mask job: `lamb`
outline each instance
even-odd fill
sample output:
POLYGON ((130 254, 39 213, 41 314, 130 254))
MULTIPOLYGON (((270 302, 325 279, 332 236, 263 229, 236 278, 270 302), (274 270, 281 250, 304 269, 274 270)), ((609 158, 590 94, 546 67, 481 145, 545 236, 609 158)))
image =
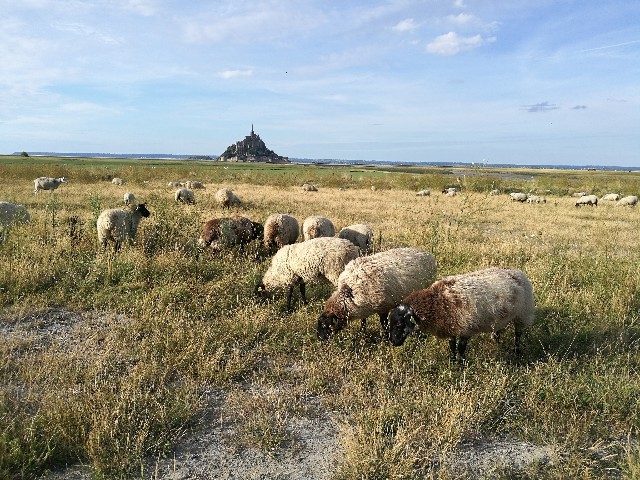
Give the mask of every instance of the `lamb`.
POLYGON ((302 231, 305 242, 310 239, 321 237, 333 237, 335 234, 335 228, 332 222, 328 218, 320 216, 308 216, 303 222, 302 231))
POLYGON ((428 189, 424 189, 419 191, 415 194, 418 196, 429 196, 431 195, 431 191, 428 189))
POLYGON ((114 249, 117 253, 125 240, 133 240, 136 234, 141 219, 149 217, 150 213, 143 202, 142 204, 137 204, 133 210, 111 209, 103 211, 99 216, 97 220, 97 228, 98 240, 106 250, 107 245, 110 240, 114 242, 114 249))
POLYGON ((525 202, 527 200, 527 196, 525 193, 519 192, 511 192, 510 195, 511 201, 525 202))
POLYGON ((263 298, 270 297, 275 289, 287 289, 287 310, 291 311, 291 301, 294 287, 298 283, 303 303, 306 303, 305 288, 306 283, 322 280, 326 280, 335 286, 346 265, 359 256, 359 249, 348 240, 332 237, 320 237, 303 242, 284 246, 274 255, 270 266, 264 275, 260 284, 256 286, 256 294, 263 298))
POLYGON ((619 194, 615 193, 608 193, 603 196, 601 200, 604 201, 618 201, 622 198, 621 197, 619 194))
POLYGON ((636 196, 625 196, 618 201, 615 206, 636 206, 638 202, 638 197, 636 196))
POLYGON ((328 340, 332 333, 340 331, 352 320, 361 319, 362 328, 366 327, 366 318, 374 314, 378 314, 384 331, 388 330, 388 312, 397 305, 400 300, 412 292, 430 285, 436 278, 436 263, 433 255, 418 248, 396 248, 368 256, 361 257, 349 263, 338 279, 337 287, 325 304, 323 312, 318 319, 317 332, 319 340, 328 340))
POLYGON ((197 243, 200 248, 210 247, 213 252, 217 252, 226 247, 230 247, 236 245, 243 246, 249 243, 253 240, 262 237, 263 233, 263 225, 241 216, 235 216, 230 218, 215 218, 210 220, 203 224, 202 231, 197 243))
POLYGON ((193 191, 189 189, 185 188, 181 188, 174 193, 175 202, 180 202, 190 204, 195 204, 195 196, 193 191))
POLYGON ((338 238, 343 238, 348 240, 358 247, 363 254, 368 254, 373 246, 373 233, 371 227, 365 224, 355 224, 342 228, 338 234, 338 238))
POLYGON ((314 192, 318 191, 318 189, 316 185, 308 183, 304 183, 302 186, 302 190, 305 191, 310 191, 314 192))
POLYGON ((231 189, 222 188, 217 190, 214 197, 216 201, 221 207, 225 208, 229 208, 232 206, 239 206, 241 203, 241 201, 235 194, 231 189))
POLYGON ((117 177, 114 177, 111 183, 114 185, 120 185, 118 186, 124 185, 125 181, 121 178, 117 177))
POLYGON ((576 207, 584 205, 595 206, 597 206, 598 202, 598 197, 595 195, 586 195, 579 197, 575 204, 576 207))
POLYGON ((535 313, 535 302, 530 281, 521 270, 494 267, 469 273, 448 277, 436 282, 428 288, 416 291, 405 297, 399 305, 390 312, 389 340, 395 346, 401 346, 408 335, 417 327, 440 338, 449 338, 450 352, 450 361, 454 364, 459 354, 459 361, 462 366, 466 361, 465 351, 470 337, 483 332, 492 332, 497 337, 512 322, 515 326, 515 342, 516 354, 520 355, 520 341, 523 330, 533 324, 535 313))
POLYGON ((11 203, 4 201, 0 201, 0 230, 1 230, 14 224, 21 223, 30 223, 30 215, 27 209, 24 205, 11 203))
POLYGON ((33 193, 36 194, 41 190, 48 190, 52 191, 58 188, 60 184, 69 182, 65 177, 54 178, 50 177, 39 177, 34 180, 34 184, 35 188, 33 193))
POLYGON ((271 214, 266 220, 264 224, 264 231, 263 242, 266 249, 272 254, 286 245, 296 243, 299 233, 299 224, 295 217, 285 214, 271 214))
POLYGON ((125 205, 132 205, 136 203, 136 199, 135 195, 131 192, 126 192, 123 196, 123 201, 125 205))
POLYGON ((204 189, 205 187, 203 183, 198 181, 194 181, 190 180, 191 181, 187 181, 184 186, 189 189, 204 189))

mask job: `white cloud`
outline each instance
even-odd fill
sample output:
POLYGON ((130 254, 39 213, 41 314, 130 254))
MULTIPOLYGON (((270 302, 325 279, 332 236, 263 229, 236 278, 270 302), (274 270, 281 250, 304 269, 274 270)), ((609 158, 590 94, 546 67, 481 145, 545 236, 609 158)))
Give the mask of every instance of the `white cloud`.
POLYGON ((391 28, 395 31, 400 32, 406 32, 415 30, 418 26, 418 25, 413 18, 408 18, 399 22, 394 26, 391 28))
POLYGON ((464 13, 461 13, 457 15, 451 15, 447 16, 447 19, 452 23, 458 25, 465 25, 470 23, 475 20, 475 17, 472 15, 464 13))
POLYGON ((491 43, 495 41, 495 37, 492 37, 483 39, 480 34, 468 37, 461 36, 454 32, 450 32, 446 34, 438 36, 426 46, 426 51, 429 53, 447 56, 454 55, 463 51, 468 51, 479 47, 487 43, 491 43))
POLYGON ((464 4, 464 0, 454 0, 454 5, 455 7, 463 9, 466 8, 466 5, 464 4))
POLYGON ((217 72, 217 76, 224 79, 229 79, 243 77, 248 77, 253 76, 253 70, 228 70, 217 72))

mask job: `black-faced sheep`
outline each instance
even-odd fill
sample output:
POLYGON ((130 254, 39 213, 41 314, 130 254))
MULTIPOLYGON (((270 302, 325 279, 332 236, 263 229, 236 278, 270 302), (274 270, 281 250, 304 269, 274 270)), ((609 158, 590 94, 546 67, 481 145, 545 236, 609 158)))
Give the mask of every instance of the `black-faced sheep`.
POLYGON ((636 206, 638 202, 638 197, 636 196, 630 195, 632 196, 626 196, 621 199, 616 203, 615 207, 622 206, 636 206))
POLYGON ((619 201, 621 197, 619 194, 615 193, 608 193, 603 196, 601 200, 604 201, 619 201))
POLYGON ((271 214, 266 220, 264 224, 264 236, 263 240, 265 248, 272 254, 284 246, 290 244, 296 243, 299 233, 299 224, 295 217, 285 214, 271 214))
POLYGON ((183 182, 175 181, 170 181, 172 182, 168 182, 168 186, 171 187, 183 187, 184 185, 184 183, 183 182))
POLYGON ((417 248, 396 248, 365 257, 361 257, 349 263, 338 279, 338 286, 326 303, 323 312, 317 322, 317 335, 320 340, 328 340, 332 333, 340 331, 352 320, 361 319, 363 329, 366 324, 366 318, 374 314, 378 314, 384 331, 388 330, 387 313, 410 293, 430 285, 436 277, 436 263, 432 254, 417 248))
POLYGON ((215 200, 221 207, 225 208, 229 208, 233 206, 239 206, 241 203, 241 201, 235 194, 231 189, 222 188, 217 190, 214 196, 215 200))
POLYGON ((304 241, 311 239, 321 237, 331 237, 335 236, 335 228, 332 222, 328 218, 320 216, 308 216, 303 222, 302 228, 304 241))
POLYGON ((585 205, 593 206, 597 206, 598 202, 598 197, 595 195, 584 195, 580 197, 579 197, 575 204, 576 208, 577 207, 585 205))
POLYGON ((116 252, 120 250, 122 243, 126 240, 133 240, 136 234, 141 219, 149 217, 150 213, 144 204, 137 204, 133 210, 110 209, 102 212, 97 219, 97 231, 99 243, 106 249, 109 241, 114 241, 114 248, 116 252))
POLYGON ((195 195, 193 191, 186 188, 181 188, 174 193, 175 202, 180 203, 178 202, 189 204, 195 204, 195 195))
POLYGON ((190 180, 191 181, 187 181, 184 186, 189 189, 204 189, 205 187, 203 183, 202 182, 190 180))
POLYGON ((235 217, 216 218, 209 220, 203 224, 202 231, 197 243, 201 248, 210 247, 212 252, 217 252, 224 248, 238 245, 243 246, 255 239, 261 238, 263 234, 263 225, 241 216, 233 216, 235 217))
POLYGON ((373 246, 373 233, 371 227, 365 224, 355 224, 342 228, 338 234, 338 237, 346 239, 350 241, 359 248, 363 254, 368 254, 371 250, 373 246))
POLYGON ((34 180, 34 194, 36 194, 41 190, 48 190, 52 191, 58 188, 62 183, 68 183, 68 180, 64 177, 55 178, 49 177, 39 177, 34 180))
POLYGON ((416 327, 437 337, 450 339, 450 361, 455 362, 459 354, 460 364, 466 361, 465 352, 469 338, 480 333, 493 333, 497 335, 511 323, 515 323, 515 339, 516 353, 520 354, 520 342, 522 331, 533 323, 535 314, 535 303, 531 283, 525 274, 519 270, 503 268, 489 268, 483 270, 444 278, 428 288, 416 291, 405 297, 399 305, 390 312, 389 341, 396 346, 402 345, 406 338, 416 327))
POLYGON ((318 191, 318 189, 316 185, 308 183, 304 183, 302 186, 302 190, 305 191, 314 192, 318 191))
POLYGON ((264 298, 270 296, 275 289, 287 289, 287 310, 291 310, 291 300, 295 284, 299 285, 302 301, 306 304, 305 289, 306 283, 322 280, 326 280, 335 286, 346 265, 359 256, 359 249, 348 240, 332 237, 321 237, 303 242, 284 246, 273 257, 269 268, 264 275, 261 282, 256 288, 256 294, 264 298))

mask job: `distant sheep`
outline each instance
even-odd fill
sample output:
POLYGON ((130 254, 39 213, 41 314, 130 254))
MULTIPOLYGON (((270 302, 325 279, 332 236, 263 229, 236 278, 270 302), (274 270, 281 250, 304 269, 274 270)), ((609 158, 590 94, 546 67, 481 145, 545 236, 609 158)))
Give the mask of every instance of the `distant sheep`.
POLYGON ((131 192, 126 192, 123 196, 123 201, 125 205, 132 205, 136 203, 136 199, 135 195, 131 192))
POLYGON ((190 180, 191 181, 187 181, 184 186, 189 189, 204 189, 205 187, 203 183, 202 182, 190 180))
POLYGON ((296 243, 299 233, 299 224, 295 217, 285 214, 271 214, 266 220, 264 224, 264 233, 263 240, 265 248, 272 254, 286 245, 296 243))
POLYGON ((618 201, 622 198, 621 197, 619 194, 615 193, 608 193, 603 196, 601 200, 604 201, 618 201))
POLYGON ((310 239, 321 237, 331 237, 335 236, 335 228, 332 222, 328 218, 320 216, 308 216, 303 222, 302 230, 304 239, 306 241, 310 239))
POLYGON ((172 182, 168 182, 168 186, 171 187, 183 187, 184 185, 184 183, 183 182, 175 181, 170 181, 172 182))
POLYGON ((338 234, 338 237, 346 239, 350 241, 360 249, 363 254, 367 254, 371 251, 373 244, 373 233, 371 227, 365 224, 355 224, 342 228, 338 234))
POLYGON ((1 230, 14 224, 23 223, 30 223, 30 215, 27 209, 24 205, 11 203, 4 201, 0 201, 0 230, 1 230))
POLYGON ((447 187, 443 189, 441 193, 447 196, 456 196, 458 192, 458 189, 455 187, 447 187))
POLYGON ((125 181, 121 178, 117 177, 114 177, 111 182, 113 185, 117 185, 120 186, 125 184, 125 181))
POLYGON ((546 203, 546 198, 544 197, 539 196, 535 195, 531 195, 527 197, 527 203, 546 203))
POLYGON ((106 249, 109 241, 114 241, 114 248, 117 253, 120 249, 122 244, 125 240, 133 240, 136 234, 141 219, 149 217, 150 213, 147 209, 145 204, 139 204, 132 210, 110 209, 102 212, 97 219, 97 231, 99 243, 106 249))
POLYGON ((582 197, 587 195, 587 192, 576 192, 571 196, 576 197, 582 197))
POLYGON ((273 257, 269 268, 256 288, 256 295, 269 298, 275 289, 287 289, 287 309, 291 310, 291 300, 295 285, 299 285, 302 301, 306 304, 305 289, 306 283, 322 280, 326 280, 335 286, 346 265, 359 256, 358 248, 348 240, 332 237, 320 237, 303 242, 284 246, 273 257))
POLYGON ((636 196, 625 196, 617 202, 615 206, 636 206, 638 202, 638 197, 636 196))
POLYGON ((531 283, 525 274, 519 270, 503 268, 489 268, 483 270, 444 278, 425 289, 416 291, 405 297, 399 305, 390 312, 389 341, 396 346, 402 345, 407 336, 417 327, 438 337, 450 339, 450 361, 455 362, 458 356, 461 364, 466 361, 465 352, 469 338, 479 333, 493 333, 497 336, 511 323, 515 323, 515 341, 516 353, 520 354, 520 341, 523 330, 533 324, 535 313, 535 303, 531 283))
POLYGON ((263 234, 263 225, 241 216, 235 216, 230 218, 214 218, 204 223, 197 243, 200 248, 210 247, 213 252, 217 252, 225 248, 238 245, 243 246, 255 239, 261 238, 263 234))
POLYGON ((189 189, 185 188, 181 188, 174 193, 175 202, 179 202, 189 204, 195 204, 195 195, 193 191, 189 189))
POLYGON ((221 207, 225 208, 229 208, 233 206, 239 206, 241 203, 241 201, 235 194, 232 190, 226 188, 222 188, 217 190, 214 196, 215 200, 221 207))
POLYGON ((317 186, 312 184, 306 183, 304 183, 302 187, 302 190, 305 191, 309 191, 314 192, 318 191, 318 190, 317 186))
POLYGON ((595 195, 585 195, 580 197, 579 197, 575 204, 576 208, 577 207, 585 205, 593 206, 597 206, 598 202, 598 197, 595 195))
POLYGON ((331 335, 345 328, 348 322, 352 320, 361 319, 363 329, 366 323, 366 318, 378 313, 383 331, 388 331, 388 312, 413 291, 429 286, 436 279, 436 263, 432 254, 417 248, 396 248, 356 259, 349 263, 338 279, 337 287, 325 304, 323 312, 318 319, 317 333, 319 340, 328 340, 331 335))
POLYGON ((68 180, 64 177, 55 178, 49 177, 39 177, 34 180, 34 184, 35 188, 33 193, 36 194, 41 190, 48 190, 52 191, 58 188, 60 184, 68 183, 68 180))
POLYGON ((429 196, 431 195, 431 191, 428 189, 424 189, 419 191, 415 194, 418 196, 429 196))
POLYGON ((527 200, 527 196, 525 193, 519 192, 511 192, 510 195, 511 201, 525 202, 527 200))

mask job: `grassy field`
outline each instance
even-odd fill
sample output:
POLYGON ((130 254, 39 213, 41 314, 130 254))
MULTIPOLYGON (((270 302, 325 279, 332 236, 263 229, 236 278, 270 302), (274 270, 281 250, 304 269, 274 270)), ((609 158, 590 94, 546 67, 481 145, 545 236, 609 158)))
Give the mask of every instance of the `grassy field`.
POLYGON ((528 464, 516 471, 509 466, 493 474, 500 478, 638 478, 640 474, 640 285, 639 210, 604 202, 596 208, 574 206, 573 192, 639 194, 640 173, 592 171, 399 168, 242 165, 182 161, 0 157, 1 200, 27 205, 33 220, 3 233, 0 254, 0 478, 36 478, 47 470, 74 463, 89 464, 97 477, 141 478, 141 464, 170 451, 210 406, 213 398, 222 399, 225 420, 233 422, 239 448, 255 448, 274 453, 297 441, 289 419, 327 411, 340 427, 341 461, 334 475, 338 479, 461 478, 448 462, 462 446, 475 442, 508 439, 553 448, 553 461, 528 464), (264 305, 253 298, 253 287, 270 262, 260 257, 257 244, 213 257, 198 250, 196 242, 202 220, 231 214, 215 206, 213 192, 222 186, 232 188, 244 203, 232 212, 260 222, 273 212, 294 214, 299 220, 316 213, 331 218, 338 229, 353 223, 369 223, 375 231, 375 251, 402 246, 419 246, 435 254, 440 277, 492 266, 509 266, 523 270, 532 281, 537 305, 536 322, 523 338, 524 356, 516 359, 511 351, 512 329, 498 346, 487 335, 470 340, 466 370, 448 365, 448 342, 425 335, 412 335, 402 347, 394 348, 383 340, 378 322, 371 319, 364 333, 356 322, 325 345, 316 339, 315 324, 331 286, 308 286, 309 305, 296 304, 294 313, 285 312, 283 295, 264 305), (116 255, 98 248, 94 221, 102 209, 121 206, 123 192, 130 190, 153 212, 142 222, 135 242, 116 255), (175 204, 168 181, 192 179, 206 183, 206 190, 195 190, 197 205, 175 204), (33 178, 45 175, 71 179, 54 192, 33 193, 33 178), (512 203, 508 191, 535 192, 548 198, 545 204, 512 203), (462 184, 462 194, 450 199, 437 193, 446 185, 462 184), (301 192, 302 182, 316 183, 319 192, 301 192), (432 197, 415 197, 415 190, 431 188, 432 197), (71 311, 83 320, 75 324, 64 323, 71 311), (128 184, 116 187, 108 181, 116 175, 128 184), (503 194, 487 195, 495 187, 503 194))

